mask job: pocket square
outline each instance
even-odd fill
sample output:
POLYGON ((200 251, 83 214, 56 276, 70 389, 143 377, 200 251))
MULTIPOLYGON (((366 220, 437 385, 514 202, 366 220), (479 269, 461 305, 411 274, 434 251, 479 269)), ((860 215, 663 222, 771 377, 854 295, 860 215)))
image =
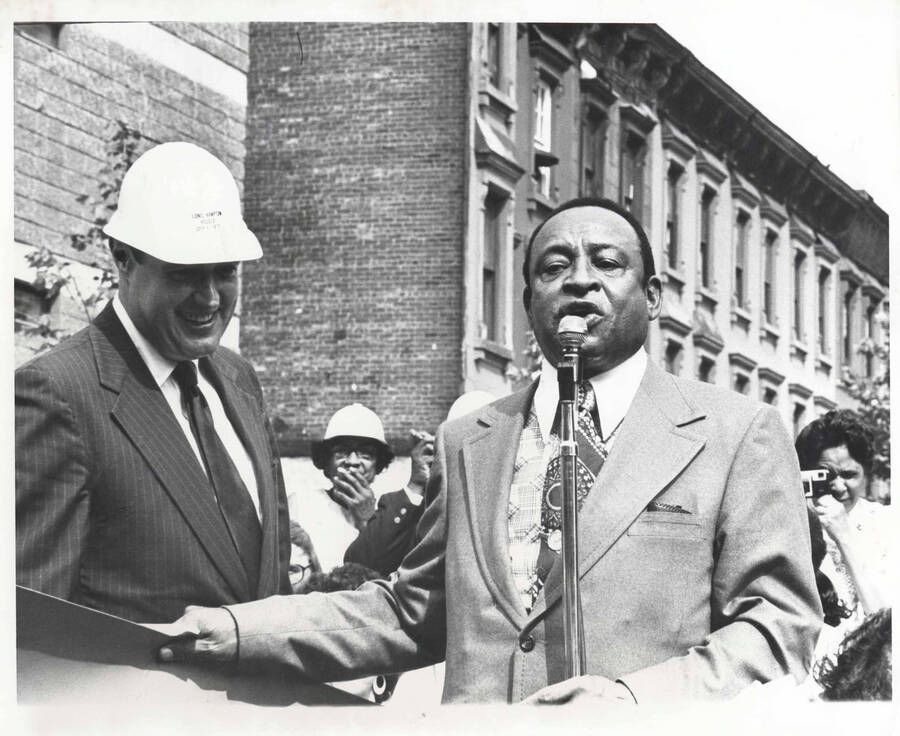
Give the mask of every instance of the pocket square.
POLYGON ((676 504, 669 504, 655 501, 651 501, 646 507, 646 511, 651 512, 668 512, 686 514, 691 514, 691 512, 676 504))

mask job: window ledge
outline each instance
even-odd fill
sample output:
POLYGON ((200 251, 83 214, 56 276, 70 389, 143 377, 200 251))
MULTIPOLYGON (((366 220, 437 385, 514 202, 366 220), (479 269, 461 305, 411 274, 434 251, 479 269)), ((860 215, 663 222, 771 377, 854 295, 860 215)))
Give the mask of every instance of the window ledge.
POLYGON ((774 342, 780 339, 781 335, 780 330, 774 325, 765 320, 761 325, 761 330, 763 337, 771 340, 774 342))
POLYGON ((816 366, 829 374, 833 368, 833 362, 831 358, 827 355, 823 353, 817 354, 816 366))
POLYGON ((514 99, 489 83, 487 83, 479 92, 479 104, 496 110, 506 117, 507 119, 519 110, 514 99))
POLYGON ((700 303, 713 311, 718 304, 718 297, 716 292, 708 287, 698 286, 696 292, 700 299, 700 303))
POLYGON ((667 282, 671 283, 680 289, 683 288, 686 282, 686 278, 683 272, 679 269, 666 266, 664 272, 667 282))
POLYGON ((795 338, 791 341, 791 355, 805 361, 809 351, 807 344, 795 338))
POLYGON ((556 205, 554 200, 537 190, 536 185, 532 179, 533 190, 528 198, 528 210, 543 215, 554 209, 556 205))
POLYGON ((493 341, 485 339, 481 339, 474 345, 476 362, 482 361, 495 366, 504 371, 507 364, 513 360, 513 351, 509 347, 493 341))
POLYGON ((735 324, 744 329, 748 329, 752 319, 751 314, 745 309, 737 306, 732 308, 732 324, 735 324))

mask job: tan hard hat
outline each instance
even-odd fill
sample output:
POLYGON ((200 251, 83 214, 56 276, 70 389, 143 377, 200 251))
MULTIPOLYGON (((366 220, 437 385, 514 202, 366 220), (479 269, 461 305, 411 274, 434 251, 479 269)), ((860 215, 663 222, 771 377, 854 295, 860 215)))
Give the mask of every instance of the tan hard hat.
POLYGON ((231 173, 221 161, 203 148, 187 142, 169 142, 151 148, 137 159, 125 174, 120 190, 117 210, 103 229, 105 234, 163 261, 179 264, 194 264, 232 262, 258 259, 263 255, 258 239, 246 226, 242 216, 237 186, 231 173))
POLYGON ((361 438, 372 440, 383 449, 386 460, 385 465, 393 459, 393 454, 386 441, 383 425, 377 414, 370 409, 359 403, 353 403, 337 410, 328 422, 323 440, 312 444, 312 456, 315 467, 323 467, 326 461, 325 454, 331 441, 343 437, 361 438))

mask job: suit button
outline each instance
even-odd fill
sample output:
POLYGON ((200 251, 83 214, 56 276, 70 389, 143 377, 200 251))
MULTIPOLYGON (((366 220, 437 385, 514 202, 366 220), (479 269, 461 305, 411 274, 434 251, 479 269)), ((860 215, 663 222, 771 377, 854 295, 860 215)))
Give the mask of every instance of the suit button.
POLYGON ((520 638, 519 642, 519 646, 522 651, 527 653, 533 650, 535 645, 534 638, 530 635, 525 635, 520 638))
POLYGON ((401 520, 402 519, 398 516, 399 517, 394 517, 393 521, 395 524, 399 524, 401 520))
POLYGON ((400 513, 401 515, 405 515, 407 513, 407 509, 404 507, 400 509, 400 513))

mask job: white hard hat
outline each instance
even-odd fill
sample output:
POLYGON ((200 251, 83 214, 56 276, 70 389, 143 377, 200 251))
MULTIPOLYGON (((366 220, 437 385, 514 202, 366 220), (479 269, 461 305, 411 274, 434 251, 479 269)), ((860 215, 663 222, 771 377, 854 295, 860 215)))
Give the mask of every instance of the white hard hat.
POLYGON ((312 458, 316 467, 324 467, 325 461, 325 452, 330 441, 340 437, 348 437, 368 439, 378 443, 384 452, 386 466, 393 458, 393 454, 385 438, 383 424, 375 412, 359 403, 353 403, 337 410, 328 422, 324 436, 321 442, 312 443, 312 458))
POLYGON ((231 173, 221 161, 203 148, 187 142, 169 142, 151 148, 137 159, 125 174, 120 190, 117 210, 103 229, 105 234, 163 261, 179 264, 194 264, 232 262, 258 259, 263 254, 258 239, 246 226, 242 216, 237 186, 231 173))

